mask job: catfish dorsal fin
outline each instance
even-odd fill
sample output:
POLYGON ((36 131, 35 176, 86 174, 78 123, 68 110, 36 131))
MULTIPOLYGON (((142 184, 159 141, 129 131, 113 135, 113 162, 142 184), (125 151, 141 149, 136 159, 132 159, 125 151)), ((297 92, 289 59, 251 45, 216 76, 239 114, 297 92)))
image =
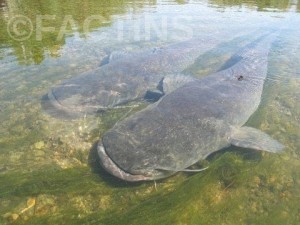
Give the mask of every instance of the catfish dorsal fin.
POLYGON ((248 127, 244 126, 246 127, 234 128, 232 134, 230 138, 230 142, 231 144, 239 147, 255 149, 256 150, 260 150, 276 153, 280 152, 286 147, 279 142, 275 140, 267 134, 257 129, 250 127, 248 127))

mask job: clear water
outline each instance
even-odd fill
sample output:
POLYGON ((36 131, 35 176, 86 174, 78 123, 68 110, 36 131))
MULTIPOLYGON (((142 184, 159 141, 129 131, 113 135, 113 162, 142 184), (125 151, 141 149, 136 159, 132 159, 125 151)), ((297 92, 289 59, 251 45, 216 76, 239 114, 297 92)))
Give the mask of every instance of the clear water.
POLYGON ((95 0, 84 1, 40 0, 0 0, 0 215, 0 224, 209 224, 297 224, 300 220, 300 66, 300 13, 300 0, 221 0, 197 1, 179 0, 137 1, 113 0, 103 2, 95 0), (127 110, 112 110, 102 115, 91 116, 69 121, 53 118, 41 110, 40 99, 53 86, 66 79, 97 67, 105 56, 114 51, 131 51, 168 44, 198 36, 208 39, 217 38, 220 43, 201 55, 194 65, 186 70, 195 76, 202 77, 216 71, 239 49, 267 30, 280 30, 279 36, 273 46, 270 56, 268 75, 260 107, 250 119, 248 125, 261 129, 286 145, 285 153, 277 155, 232 147, 214 155, 204 162, 210 167, 207 171, 193 175, 182 173, 156 183, 150 182, 134 184, 121 181, 105 173, 97 164, 94 145, 102 134, 126 114, 127 110))

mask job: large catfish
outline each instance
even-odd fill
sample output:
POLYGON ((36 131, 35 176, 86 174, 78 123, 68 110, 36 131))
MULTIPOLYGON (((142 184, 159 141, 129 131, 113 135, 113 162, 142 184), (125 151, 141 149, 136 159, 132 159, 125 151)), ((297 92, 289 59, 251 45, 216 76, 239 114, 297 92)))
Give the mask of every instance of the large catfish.
POLYGON ((259 39, 254 43, 248 46, 234 57, 241 58, 238 62, 229 68, 210 75, 204 78, 190 82, 168 94, 159 101, 121 121, 104 134, 98 145, 98 152, 103 168, 113 175, 127 181, 154 180, 167 177, 179 171, 183 171, 190 166, 214 152, 231 145, 259 150, 263 150, 276 153, 282 151, 284 146, 262 131, 244 125, 252 114, 256 111, 260 103, 265 79, 267 74, 268 60, 268 54, 275 35, 271 34, 259 39))

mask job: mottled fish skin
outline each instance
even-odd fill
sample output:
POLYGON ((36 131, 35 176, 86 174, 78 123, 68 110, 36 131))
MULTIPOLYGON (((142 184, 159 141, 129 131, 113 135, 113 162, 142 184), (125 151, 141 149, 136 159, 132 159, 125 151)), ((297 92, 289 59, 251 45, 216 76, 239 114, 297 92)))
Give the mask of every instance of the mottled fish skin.
MULTIPOLYGON (((264 81, 267 75, 268 59, 268 54, 275 35, 271 34, 250 45, 239 54, 240 61, 231 67, 201 79, 192 81, 165 96, 158 102, 118 123, 103 135, 98 147, 101 164, 108 172, 124 180, 132 181, 147 180, 154 180, 167 177, 190 166, 214 152, 230 145, 231 137, 238 129, 242 127, 259 106, 263 89, 264 81), (105 159, 109 158, 109 162, 105 159)), ((269 138, 278 149, 276 151, 282 150, 283 146, 274 140, 269 138)), ((248 147, 248 143, 243 146, 248 147)))
POLYGON ((161 80, 166 76, 170 74, 180 73, 194 62, 199 55, 221 43, 220 39, 211 37, 209 41, 206 39, 197 38, 163 47, 150 49, 117 57, 110 62, 94 70, 65 81, 59 85, 51 89, 49 93, 43 97, 42 106, 51 114, 55 116, 72 117, 95 113, 99 111, 120 106, 132 101, 143 98, 147 90, 151 90, 155 89, 161 80))

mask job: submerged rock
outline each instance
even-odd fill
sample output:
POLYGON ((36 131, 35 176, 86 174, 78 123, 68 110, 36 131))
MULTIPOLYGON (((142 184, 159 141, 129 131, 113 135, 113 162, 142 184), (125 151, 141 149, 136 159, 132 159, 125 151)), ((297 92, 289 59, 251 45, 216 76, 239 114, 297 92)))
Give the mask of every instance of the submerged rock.
POLYGON ((40 150, 44 148, 45 146, 45 145, 44 141, 40 141, 36 143, 35 142, 34 147, 39 150, 40 150))

